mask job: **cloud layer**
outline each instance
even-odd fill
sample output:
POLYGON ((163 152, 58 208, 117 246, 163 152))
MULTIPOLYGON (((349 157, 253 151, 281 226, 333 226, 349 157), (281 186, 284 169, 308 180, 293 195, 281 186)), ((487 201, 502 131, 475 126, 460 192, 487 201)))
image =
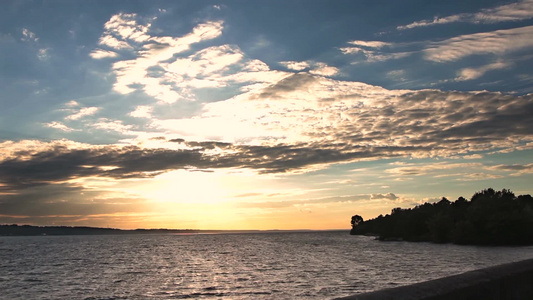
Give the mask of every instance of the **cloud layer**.
MULTIPOLYGON (((333 163, 343 163, 362 160, 396 157, 447 157, 485 151, 514 151, 533 141, 533 129, 527 125, 533 123, 533 95, 517 96, 485 92, 446 92, 435 90, 410 91, 406 90, 393 91, 360 83, 342 82, 299 72, 266 88, 235 97, 231 100, 207 104, 203 115, 180 121, 188 136, 195 136, 201 141, 187 140, 180 138, 160 141, 169 148, 145 148, 137 146, 93 146, 62 141, 46 143, 30 142, 21 143, 5 142, 1 147, 7 150, 0 162, 0 181, 2 191, 10 192, 34 186, 68 181, 75 178, 97 176, 119 179, 152 177, 170 170, 236 168, 252 169, 262 173, 275 173, 320 168, 333 163), (207 142, 208 136, 217 135, 217 129, 232 139, 207 142), (223 132, 231 121, 243 129, 236 132, 223 132), (191 126, 199 122, 215 125, 206 132, 200 127, 191 126)), ((169 127, 167 131, 172 135, 173 128, 169 127)))
POLYGON ((529 0, 525 0, 517 2, 492 8, 484 9, 476 13, 464 13, 440 18, 439 16, 431 20, 427 20, 417 21, 407 25, 398 26, 397 29, 401 30, 414 29, 412 28, 431 26, 458 22, 479 23, 493 23, 525 20, 533 18, 533 1, 529 0))

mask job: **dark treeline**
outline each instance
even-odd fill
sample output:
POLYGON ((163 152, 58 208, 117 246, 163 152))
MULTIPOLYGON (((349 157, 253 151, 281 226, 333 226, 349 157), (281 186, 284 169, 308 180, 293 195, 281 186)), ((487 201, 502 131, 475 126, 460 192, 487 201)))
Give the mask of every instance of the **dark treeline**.
POLYGON ((439 243, 447 243, 481 245, 533 245, 533 197, 526 195, 516 196, 509 190, 496 191, 490 188, 474 194, 470 201, 462 197, 452 202, 445 198, 435 203, 425 203, 409 209, 394 208, 390 215, 382 216, 365 221, 358 215, 352 216, 352 235, 376 235, 381 240, 427 241, 439 243))
POLYGON ((243 233, 260 233, 283 232, 295 232, 308 231, 306 230, 287 230, 283 231, 275 230, 209 230, 187 229, 138 229, 128 230, 112 228, 91 227, 77 226, 43 226, 23 225, 13 224, 7 225, 0 225, 0 236, 17 236, 62 235, 115 235, 148 234, 220 234, 243 233))
POLYGON ((48 235, 97 235, 120 234, 177 234, 212 233, 217 231, 210 231, 192 230, 186 229, 182 230, 168 229, 146 229, 124 230, 112 228, 86 227, 58 226, 42 226, 20 225, 12 224, 14 225, 0 225, 0 236, 25 236, 48 235))

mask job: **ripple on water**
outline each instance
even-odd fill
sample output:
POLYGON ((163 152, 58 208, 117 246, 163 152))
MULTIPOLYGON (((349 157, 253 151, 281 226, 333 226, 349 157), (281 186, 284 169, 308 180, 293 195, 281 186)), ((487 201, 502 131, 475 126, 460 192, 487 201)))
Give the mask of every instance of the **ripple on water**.
POLYGON ((350 236, 345 232, 308 232, 304 233, 196 235, 189 236, 163 235, 42 237, 1 237, 0 260, 0 289, 5 299, 67 299, 71 298, 91 300, 118 299, 184 299, 189 298, 268 299, 327 299, 422 281, 459 273, 478 268, 530 258, 533 247, 501 247, 497 248, 398 242, 383 243, 368 237, 350 236))

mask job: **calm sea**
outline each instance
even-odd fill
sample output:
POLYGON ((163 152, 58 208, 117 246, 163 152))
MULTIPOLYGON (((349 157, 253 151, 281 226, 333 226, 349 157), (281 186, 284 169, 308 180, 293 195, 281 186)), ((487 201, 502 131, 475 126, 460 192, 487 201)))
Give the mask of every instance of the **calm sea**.
POLYGON ((259 299, 327 299, 433 279, 493 265, 533 258, 533 247, 479 247, 400 242, 379 242, 370 237, 349 236, 347 232, 306 232, 302 233, 275 233, 200 235, 146 235, 76 236, 0 237, 0 299, 175 299, 188 298, 259 299))

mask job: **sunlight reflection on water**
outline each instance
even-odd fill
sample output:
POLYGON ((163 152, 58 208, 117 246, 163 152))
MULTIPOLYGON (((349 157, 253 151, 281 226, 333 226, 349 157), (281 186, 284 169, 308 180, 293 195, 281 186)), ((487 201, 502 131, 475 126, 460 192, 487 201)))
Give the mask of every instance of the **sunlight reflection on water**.
POLYGON ((481 247, 399 242, 379 242, 370 237, 349 236, 347 232, 321 232, 202 235, 142 235, 84 236, 0 237, 0 291, 5 299, 168 299, 193 298, 264 299, 327 299, 428 280, 493 265, 530 258, 533 256, 533 247, 481 247))

